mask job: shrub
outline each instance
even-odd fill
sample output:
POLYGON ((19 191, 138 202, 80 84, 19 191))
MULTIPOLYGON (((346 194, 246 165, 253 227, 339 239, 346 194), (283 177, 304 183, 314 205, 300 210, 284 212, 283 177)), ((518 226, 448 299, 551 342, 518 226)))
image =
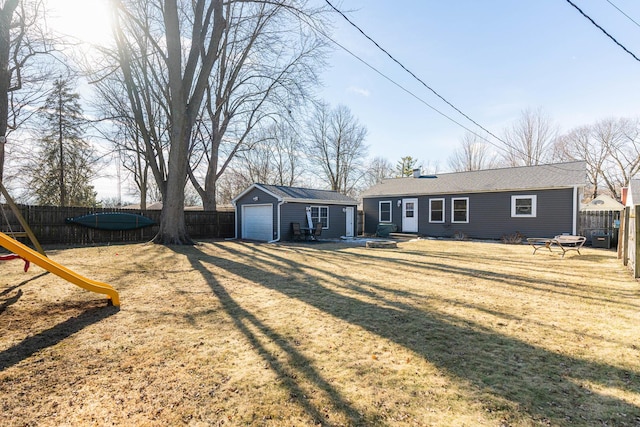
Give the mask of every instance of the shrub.
POLYGON ((516 232, 512 234, 504 235, 501 237, 501 241, 506 244, 518 244, 522 243, 522 242, 525 237, 520 232, 516 232))

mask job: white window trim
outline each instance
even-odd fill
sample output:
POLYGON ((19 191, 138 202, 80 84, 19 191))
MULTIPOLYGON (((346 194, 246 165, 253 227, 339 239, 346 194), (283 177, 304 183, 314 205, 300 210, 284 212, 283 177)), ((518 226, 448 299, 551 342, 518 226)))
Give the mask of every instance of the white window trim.
POLYGON ((321 208, 325 208, 327 212, 327 217, 326 215, 327 221, 327 226, 322 228, 325 229, 329 229, 330 219, 330 211, 329 206, 321 205, 314 205, 310 206, 311 209, 316 208, 318 208, 319 218, 321 217, 320 214, 320 210, 321 208))
POLYGON ((535 218, 537 215, 537 195, 512 195, 511 198, 511 217, 520 218, 535 218), (532 214, 517 214, 516 209, 516 201, 522 199, 531 199, 532 203, 532 214))
POLYGON ((467 197, 460 197, 456 198, 452 198, 451 201, 451 222, 454 223, 469 223, 469 198, 467 197), (455 207, 455 202, 461 200, 465 200, 466 202, 466 220, 464 221, 456 221, 455 218, 455 212, 454 205, 455 207))
POLYGON ((384 223, 391 223, 392 221, 393 214, 391 213, 393 212, 392 205, 392 201, 379 201, 379 212, 378 221, 384 223), (381 218, 381 205, 384 203, 388 203, 389 205, 389 220, 387 221, 383 221, 381 218))
POLYGON ((429 222, 432 223, 444 223, 445 221, 446 216, 445 207, 445 199, 443 198, 436 198, 432 199, 429 199, 429 222), (442 220, 438 221, 436 221, 432 220, 432 202, 435 202, 433 201, 438 201, 442 202, 442 220))

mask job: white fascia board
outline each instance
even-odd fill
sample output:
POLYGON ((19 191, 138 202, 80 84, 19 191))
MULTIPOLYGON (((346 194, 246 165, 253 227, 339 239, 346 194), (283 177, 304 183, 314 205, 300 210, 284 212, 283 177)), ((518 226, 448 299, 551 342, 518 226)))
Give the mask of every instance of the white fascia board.
POLYGON ((258 189, 263 192, 275 198, 280 202, 285 201, 282 197, 275 194, 267 190, 258 184, 257 183, 253 183, 246 189, 233 199, 232 198, 232 203, 235 207, 237 200, 238 200, 247 194, 252 190, 257 188, 258 189))

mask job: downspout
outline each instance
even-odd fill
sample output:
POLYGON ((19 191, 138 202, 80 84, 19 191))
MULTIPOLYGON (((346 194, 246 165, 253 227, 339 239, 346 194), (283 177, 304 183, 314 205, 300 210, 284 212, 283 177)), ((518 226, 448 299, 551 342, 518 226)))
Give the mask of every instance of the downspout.
POLYGON ((281 206, 286 202, 282 200, 278 203, 277 208, 277 238, 270 241, 267 243, 273 243, 278 242, 281 238, 281 206))
POLYGON ((233 240, 237 240, 238 238, 237 234, 238 222, 238 217, 237 206, 235 201, 232 201, 232 203, 234 207, 234 212, 235 220, 234 218, 235 223, 234 230, 234 236, 233 240))
POLYGON ((578 193, 578 186, 574 186, 573 191, 573 203, 574 207, 573 212, 573 216, 572 235, 577 235, 577 223, 579 206, 578 193))

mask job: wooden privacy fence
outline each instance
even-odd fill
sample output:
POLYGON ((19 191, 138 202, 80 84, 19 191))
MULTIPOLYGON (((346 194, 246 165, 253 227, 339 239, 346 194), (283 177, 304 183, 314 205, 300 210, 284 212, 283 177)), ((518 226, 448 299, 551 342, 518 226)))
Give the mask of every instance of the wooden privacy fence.
POLYGON ((640 278, 640 249, 639 251, 640 239, 637 237, 640 230, 640 204, 633 207, 626 207, 623 213, 620 235, 620 243, 618 246, 618 257, 622 260, 624 265, 628 267, 634 274, 634 278, 640 278))
MULTIPOLYGON (((41 244, 81 245, 99 243, 120 243, 149 241, 157 234, 161 211, 157 210, 138 210, 111 208, 59 207, 19 205, 19 209, 41 244), (135 230, 115 231, 93 229, 75 224, 66 224, 65 219, 93 213, 102 213, 105 212, 123 212, 143 215, 155 221, 156 225, 135 230)), ((235 234, 235 213, 231 211, 210 211, 186 210, 185 215, 185 221, 188 234, 195 239, 222 238, 232 238, 235 234)), ((18 220, 8 206, 0 204, 0 231, 7 233, 23 231, 18 220)))
POLYGON ((607 236, 610 241, 610 246, 614 247, 617 243, 618 234, 621 216, 621 211, 616 211, 608 210, 606 211, 580 211, 578 218, 578 230, 577 234, 586 237, 588 242, 593 243, 594 239, 601 236, 607 236))

